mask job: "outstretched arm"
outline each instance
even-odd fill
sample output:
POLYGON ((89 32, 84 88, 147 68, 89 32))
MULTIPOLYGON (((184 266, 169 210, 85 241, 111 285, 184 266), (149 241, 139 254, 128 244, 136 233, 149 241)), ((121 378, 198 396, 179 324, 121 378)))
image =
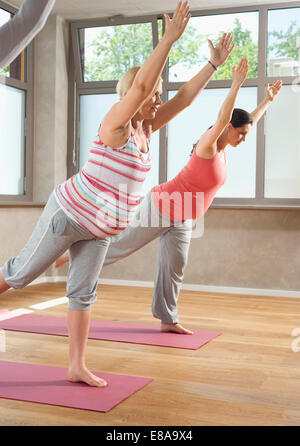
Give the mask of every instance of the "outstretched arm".
POLYGON ((54 5, 55 0, 24 0, 20 9, 14 17, 0 28, 0 70, 6 68, 24 49, 27 46, 43 27, 54 5))
POLYGON ((282 86, 282 81, 280 80, 276 80, 271 86, 267 83, 266 90, 266 94, 265 98, 259 105, 251 114, 252 118, 253 118, 253 122, 252 126, 254 127, 260 119, 264 114, 267 109, 276 98, 278 95, 280 91, 282 86))
POLYGON ((189 11, 189 6, 187 1, 184 2, 180 1, 174 13, 172 20, 165 13, 166 30, 162 39, 148 58, 144 63, 138 72, 130 89, 125 96, 125 97, 115 104, 103 120, 100 131, 102 141, 105 140, 106 144, 111 144, 111 140, 116 138, 114 132, 123 132, 122 139, 126 140, 130 131, 129 125, 130 121, 140 108, 145 100, 152 94, 154 89, 158 82, 171 49, 174 42, 180 38, 190 18, 189 11))
POLYGON ((166 124, 184 109, 190 105, 205 87, 214 74, 215 72, 213 65, 217 68, 225 62, 234 47, 231 34, 225 33, 220 40, 216 47, 212 44, 211 40, 208 40, 210 48, 210 63, 208 62, 201 70, 201 71, 179 89, 178 93, 170 100, 160 107, 152 124, 152 132, 156 131, 166 124))
POLYGON ((216 142, 226 127, 230 122, 238 93, 247 76, 248 70, 248 62, 246 58, 242 58, 238 66, 239 67, 233 67, 232 72, 233 79, 231 88, 219 112, 216 123, 201 137, 196 146, 196 152, 199 157, 207 158, 211 158, 215 156, 217 150, 217 146, 216 142))

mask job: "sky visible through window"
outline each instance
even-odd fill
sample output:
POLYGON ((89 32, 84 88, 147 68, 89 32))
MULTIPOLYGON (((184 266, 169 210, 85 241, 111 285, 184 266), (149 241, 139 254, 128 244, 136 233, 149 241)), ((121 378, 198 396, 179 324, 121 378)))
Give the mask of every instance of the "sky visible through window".
POLYGON ((10 18, 10 13, 9 13, 6 11, 2 9, 0 9, 0 26, 1 26, 7 22, 10 18))
MULTIPOLYGON (((285 9, 273 10, 269 11, 268 18, 268 22, 269 44, 273 44, 276 43, 276 39, 269 34, 275 31, 283 31, 285 34, 288 30, 288 29, 292 22, 296 22, 295 30, 300 28, 300 8, 293 8, 291 9, 285 9)), ((276 57, 276 53, 274 49, 269 55, 269 57, 276 57)))
MULTIPOLYGON (((7 21, 8 22, 11 16, 12 15, 8 12, 0 8, 0 26, 4 25, 7 21)), ((0 70, 0 75, 7 75, 8 73, 6 71, 0 70)))
POLYGON ((269 76, 300 76, 300 53, 299 49, 300 45, 300 8, 293 8, 289 9, 270 10, 268 14, 268 51, 267 58, 268 62, 267 71, 269 76))

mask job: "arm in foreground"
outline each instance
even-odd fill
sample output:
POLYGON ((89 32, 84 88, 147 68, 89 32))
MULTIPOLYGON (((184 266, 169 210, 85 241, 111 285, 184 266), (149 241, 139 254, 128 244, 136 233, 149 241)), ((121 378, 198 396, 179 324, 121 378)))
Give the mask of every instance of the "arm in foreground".
POLYGON ((0 28, 0 40, 1 44, 0 49, 0 70, 1 70, 10 65, 11 62, 17 57, 39 32, 43 27, 54 5, 55 0, 24 0, 20 9, 17 14, 0 28))

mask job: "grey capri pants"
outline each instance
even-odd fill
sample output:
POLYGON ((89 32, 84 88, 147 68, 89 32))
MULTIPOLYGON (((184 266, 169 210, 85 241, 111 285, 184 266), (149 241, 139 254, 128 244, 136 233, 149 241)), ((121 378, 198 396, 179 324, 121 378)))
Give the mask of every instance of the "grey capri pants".
POLYGON ((67 281, 67 296, 69 300, 69 310, 88 310, 97 297, 96 291, 98 283, 99 274, 102 268, 105 256, 111 239, 107 238, 100 239, 95 237, 67 215, 57 202, 54 193, 52 193, 36 226, 26 245, 19 254, 6 262, 2 269, 3 278, 9 286, 16 289, 25 287, 47 269, 61 255, 69 248, 70 263, 67 281))
POLYGON ((192 220, 175 223, 163 217, 151 199, 151 191, 142 200, 136 213, 128 227, 120 234, 112 238, 104 262, 104 266, 111 264, 128 256, 152 241, 158 238, 159 242, 157 260, 154 283, 154 292, 152 306, 152 312, 154 317, 160 319, 163 324, 179 323, 177 303, 183 280, 185 268, 188 260, 188 255, 192 231, 192 220))

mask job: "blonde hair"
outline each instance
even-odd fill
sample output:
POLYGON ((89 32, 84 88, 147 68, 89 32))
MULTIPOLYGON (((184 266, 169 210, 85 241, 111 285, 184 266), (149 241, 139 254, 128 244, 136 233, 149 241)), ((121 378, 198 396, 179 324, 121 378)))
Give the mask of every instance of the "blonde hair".
MULTIPOLYGON (((118 82, 117 85, 116 90, 121 100, 124 96, 125 96, 131 87, 137 74, 141 67, 139 66, 135 66, 127 71, 118 82)), ((156 86, 155 91, 158 86, 161 81, 162 83, 162 77, 160 76, 159 80, 156 86)))

